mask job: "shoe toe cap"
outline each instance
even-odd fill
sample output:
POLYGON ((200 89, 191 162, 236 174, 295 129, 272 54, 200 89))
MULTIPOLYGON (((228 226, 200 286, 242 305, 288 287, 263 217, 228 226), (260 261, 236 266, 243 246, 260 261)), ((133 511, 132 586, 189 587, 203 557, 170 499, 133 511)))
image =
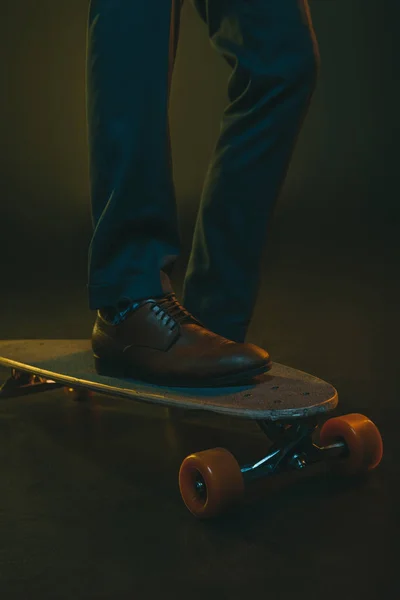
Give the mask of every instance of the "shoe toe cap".
POLYGON ((236 344, 230 357, 227 357, 227 362, 229 362, 230 366, 236 368, 241 368, 244 370, 260 368, 264 366, 266 367, 270 365, 271 361, 269 353, 265 350, 253 344, 236 344))

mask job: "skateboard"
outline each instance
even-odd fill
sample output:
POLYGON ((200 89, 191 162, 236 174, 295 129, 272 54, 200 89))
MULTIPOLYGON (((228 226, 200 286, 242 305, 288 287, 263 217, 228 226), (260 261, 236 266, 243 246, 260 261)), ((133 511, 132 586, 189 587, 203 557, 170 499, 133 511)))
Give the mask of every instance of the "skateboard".
POLYGON ((153 384, 135 379, 107 377, 96 373, 90 340, 29 339, 0 341, 0 366, 11 367, 11 375, 0 388, 0 399, 10 398, 62 388, 76 401, 87 401, 95 392, 164 406, 173 409, 209 411, 255 421, 270 441, 267 454, 255 463, 240 465, 229 449, 217 448, 197 452, 186 457, 180 467, 178 481, 183 502, 194 516, 204 519, 215 517, 241 500, 247 486, 255 479, 273 476, 285 471, 299 470, 319 461, 325 461, 337 471, 348 476, 370 471, 379 465, 383 452, 382 438, 376 425, 365 416, 355 413, 333 417, 329 414, 338 406, 338 393, 332 385, 314 376, 293 368, 273 362, 269 371, 252 379, 248 384, 210 388, 168 387, 153 384), (317 430, 319 434, 318 444, 315 440, 317 430))

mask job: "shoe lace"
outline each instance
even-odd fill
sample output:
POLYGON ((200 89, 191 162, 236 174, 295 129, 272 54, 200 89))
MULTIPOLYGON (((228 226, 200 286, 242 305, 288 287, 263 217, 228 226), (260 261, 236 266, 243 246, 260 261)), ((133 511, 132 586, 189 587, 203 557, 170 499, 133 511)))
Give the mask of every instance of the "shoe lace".
POLYGON ((176 298, 175 294, 172 293, 160 299, 156 299, 156 303, 152 306, 151 310, 158 315, 159 321, 164 321, 164 325, 168 325, 172 331, 178 323, 189 322, 193 322, 202 325, 202 323, 196 319, 193 315, 182 306, 176 298))

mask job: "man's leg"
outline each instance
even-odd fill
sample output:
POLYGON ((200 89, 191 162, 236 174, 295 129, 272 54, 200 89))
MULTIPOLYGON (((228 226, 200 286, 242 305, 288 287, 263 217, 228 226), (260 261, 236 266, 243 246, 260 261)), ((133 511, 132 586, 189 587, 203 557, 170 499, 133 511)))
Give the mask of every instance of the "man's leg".
POLYGON ((195 229, 192 251, 183 288, 183 305, 212 331, 238 342, 244 341, 259 289, 261 260, 267 231, 279 193, 283 184, 298 135, 315 87, 319 61, 318 49, 306 0, 192 0, 207 25, 211 42, 233 68, 228 90, 230 103, 224 113, 220 134, 206 179, 195 229))
MULTIPOLYGON (((96 373, 112 377, 132 377, 162 385, 199 386, 246 383, 253 377, 270 370, 271 362, 268 352, 252 344, 237 344, 228 341, 202 326, 175 298, 168 276, 170 269, 179 252, 178 226, 172 176, 168 121, 168 98, 173 62, 169 55, 177 47, 170 38, 171 22, 171 0, 154 0, 150 2, 135 0, 93 0, 90 8, 88 68, 88 109, 93 220, 95 228, 89 255, 89 299, 92 310, 98 308, 91 339, 96 373)), ((173 28, 177 28, 179 11, 172 14, 173 28)), ((179 10, 181 0, 177 0, 175 11, 179 10)))
POLYGON ((89 249, 88 272, 89 305, 91 310, 107 306, 115 306, 122 297, 136 300, 157 296, 172 291, 168 277, 161 270, 168 273, 180 252, 180 244, 172 172, 168 120, 169 91, 178 33, 181 0, 154 0, 150 3, 136 0, 90 0, 88 25, 87 80, 87 107, 93 234, 89 249))

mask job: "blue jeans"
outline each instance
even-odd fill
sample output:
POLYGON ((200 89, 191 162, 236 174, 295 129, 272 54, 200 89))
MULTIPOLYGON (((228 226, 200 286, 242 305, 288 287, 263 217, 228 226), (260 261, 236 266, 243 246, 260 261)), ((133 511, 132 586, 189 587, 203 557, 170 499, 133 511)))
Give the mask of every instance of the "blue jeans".
MULTIPOLYGON (((319 64, 318 48, 306 0, 192 0, 200 16, 206 22, 211 43, 233 69, 228 85, 229 103, 223 114, 220 133, 206 177, 196 222, 192 249, 184 283, 182 304, 211 330, 235 341, 244 341, 259 290, 262 255, 268 228, 317 79, 319 64)), ((168 116, 169 94, 178 38, 182 0, 91 0, 88 23, 87 78, 87 108, 93 236, 90 244, 88 262, 88 293, 90 310, 116 305, 123 299, 141 300, 173 291, 169 277, 181 249, 172 168, 168 116)))

